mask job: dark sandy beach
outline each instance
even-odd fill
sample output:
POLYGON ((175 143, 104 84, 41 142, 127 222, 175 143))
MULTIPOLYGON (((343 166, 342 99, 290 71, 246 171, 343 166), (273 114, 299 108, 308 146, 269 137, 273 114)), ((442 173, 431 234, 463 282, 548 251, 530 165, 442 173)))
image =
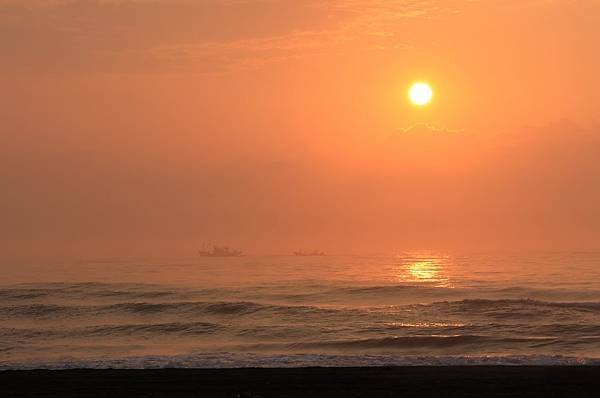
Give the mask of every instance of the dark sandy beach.
POLYGON ((600 367, 491 367, 405 367, 383 368, 302 368, 280 369, 199 369, 123 370, 75 370, 53 371, 41 370, 0 372, 0 384, 3 397, 229 397, 460 397, 597 397, 600 390, 600 367))

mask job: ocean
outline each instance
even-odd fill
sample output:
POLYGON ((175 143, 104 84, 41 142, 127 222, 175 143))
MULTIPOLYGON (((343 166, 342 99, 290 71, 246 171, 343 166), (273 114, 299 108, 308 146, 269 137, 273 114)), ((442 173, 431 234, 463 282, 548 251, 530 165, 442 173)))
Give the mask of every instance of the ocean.
POLYGON ((492 254, 462 255, 427 252, 414 252, 393 256, 248 256, 236 258, 110 259, 5 264, 0 280, 0 369, 63 368, 261 367, 419 365, 541 365, 600 364, 600 253, 492 254))

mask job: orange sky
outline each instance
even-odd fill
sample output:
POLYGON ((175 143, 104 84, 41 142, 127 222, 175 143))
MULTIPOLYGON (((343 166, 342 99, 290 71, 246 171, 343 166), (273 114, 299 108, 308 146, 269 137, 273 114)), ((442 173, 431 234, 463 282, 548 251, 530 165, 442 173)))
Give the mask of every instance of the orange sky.
POLYGON ((600 33, 600 1, 538 0, 471 1, 437 0, 309 0, 287 1, 265 0, 0 0, 0 158, 1 256, 193 254, 197 245, 207 240, 234 245, 252 253, 285 253, 298 248, 317 248, 337 253, 393 253, 400 250, 596 249, 600 247, 600 33), (428 80, 436 91, 432 105, 415 109, 406 101, 406 88, 415 80, 428 80))

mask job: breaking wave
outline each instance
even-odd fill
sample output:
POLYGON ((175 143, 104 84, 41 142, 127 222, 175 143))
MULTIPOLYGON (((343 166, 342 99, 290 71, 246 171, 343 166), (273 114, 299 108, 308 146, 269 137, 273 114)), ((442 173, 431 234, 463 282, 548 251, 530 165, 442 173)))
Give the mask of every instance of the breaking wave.
POLYGON ((148 356, 113 358, 100 358, 76 360, 65 360, 0 364, 0 370, 19 369, 133 369, 182 368, 288 368, 311 367, 376 367, 399 366, 600 366, 600 358, 564 356, 533 355, 483 356, 437 356, 415 355, 404 356, 382 355, 346 355, 312 354, 270 355, 220 352, 216 353, 203 353, 169 356, 152 355, 148 356))

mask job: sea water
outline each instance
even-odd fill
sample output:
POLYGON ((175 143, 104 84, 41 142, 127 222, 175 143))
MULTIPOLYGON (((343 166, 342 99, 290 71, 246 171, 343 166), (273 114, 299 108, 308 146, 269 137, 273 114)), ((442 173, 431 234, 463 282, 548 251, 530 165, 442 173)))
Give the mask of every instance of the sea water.
POLYGON ((251 256, 228 258, 115 259, 5 263, 0 278, 0 369, 93 367, 97 368, 327 366, 498 364, 600 364, 600 253, 492 254, 464 255, 430 252, 413 252, 390 256, 251 256))

